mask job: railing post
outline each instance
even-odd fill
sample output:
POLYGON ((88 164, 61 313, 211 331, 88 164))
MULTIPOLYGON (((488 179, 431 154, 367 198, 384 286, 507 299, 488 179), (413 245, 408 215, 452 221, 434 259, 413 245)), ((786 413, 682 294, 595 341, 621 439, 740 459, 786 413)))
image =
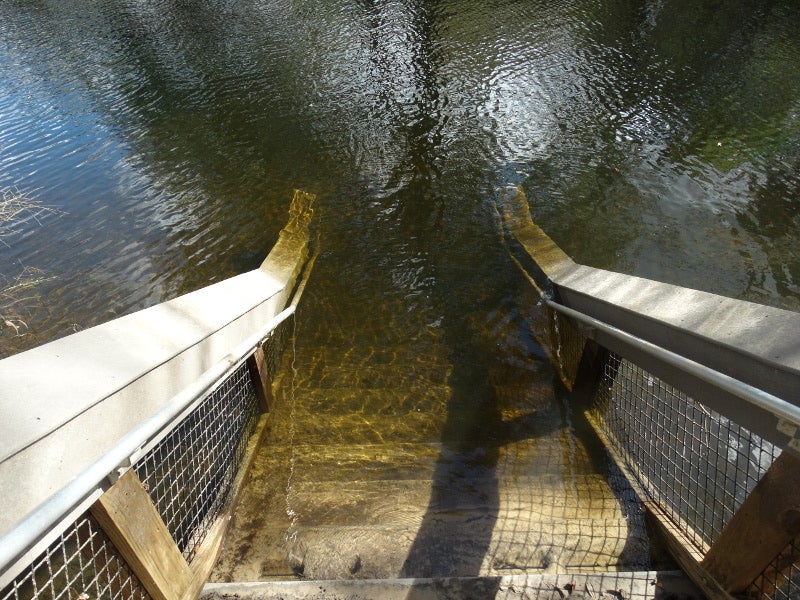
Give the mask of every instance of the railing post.
POLYGON ((193 573, 172 538, 135 471, 131 469, 124 474, 112 487, 95 502, 91 509, 91 513, 154 600, 184 600, 186 593, 192 586, 193 573))
POLYGON ((618 362, 611 352, 591 339, 586 339, 574 381, 573 394, 581 402, 588 406, 597 396, 598 389, 603 377, 606 366, 610 365, 613 371, 612 380, 616 374, 616 368, 618 362))
POLYGON ((270 376, 265 352, 262 345, 259 345, 253 354, 247 360, 247 366, 249 374, 253 382, 257 396, 263 408, 264 412, 270 412, 274 399, 272 391, 272 382, 270 376))
POLYGON ((701 563, 703 568, 727 591, 733 594, 743 593, 800 532, 800 459, 785 450, 775 461, 728 523, 701 563))

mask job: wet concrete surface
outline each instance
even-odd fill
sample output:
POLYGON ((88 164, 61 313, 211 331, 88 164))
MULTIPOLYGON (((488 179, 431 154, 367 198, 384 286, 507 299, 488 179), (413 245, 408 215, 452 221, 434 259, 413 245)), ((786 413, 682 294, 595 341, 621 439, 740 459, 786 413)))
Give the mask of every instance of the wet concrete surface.
MULTIPOLYGON (((463 362, 453 361, 442 336, 432 333, 422 342, 369 347, 354 343, 345 323, 338 338, 334 334, 322 343, 303 343, 302 335, 287 348, 277 382, 268 435, 257 454, 211 582, 238 582, 292 579, 327 580, 497 576, 538 573, 592 573, 645 570, 651 566, 650 544, 639 502, 621 475, 615 472, 594 440, 582 430, 580 415, 557 385, 546 359, 509 351, 482 367, 480 382, 472 379, 463 362)), ((364 331, 365 323, 349 331, 364 331)))

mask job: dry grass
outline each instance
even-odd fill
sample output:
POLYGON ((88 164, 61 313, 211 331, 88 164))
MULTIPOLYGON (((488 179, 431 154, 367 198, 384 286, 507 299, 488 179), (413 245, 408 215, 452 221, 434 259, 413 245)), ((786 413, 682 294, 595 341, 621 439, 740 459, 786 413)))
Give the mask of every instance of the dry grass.
MULTIPOLYGON (((23 335, 28 329, 28 325, 22 316, 24 309, 41 302, 41 296, 34 291, 40 284, 51 279, 42 271, 33 267, 24 267, 17 275, 10 277, 0 274, 0 334, 9 332, 15 335, 23 335)), ((33 219, 39 222, 39 217, 45 213, 54 213, 59 212, 43 205, 38 201, 16 190, 0 190, 0 243, 4 244, 2 226, 13 225, 22 220, 33 219)))
POLYGON ((58 211, 45 206, 39 201, 17 190, 9 189, 5 190, 0 190, 0 226, 13 223, 23 219, 32 218, 38 222, 39 217, 45 213, 54 213, 58 211))
POLYGON ((15 335, 20 335, 28 329, 28 325, 19 313, 18 307, 24 307, 41 302, 41 296, 35 292, 35 288, 41 284, 54 278, 48 277, 39 269, 31 267, 24 267, 22 271, 14 277, 10 279, 0 274, 0 284, 2 288, 0 292, 0 333, 6 329, 13 330, 15 335))

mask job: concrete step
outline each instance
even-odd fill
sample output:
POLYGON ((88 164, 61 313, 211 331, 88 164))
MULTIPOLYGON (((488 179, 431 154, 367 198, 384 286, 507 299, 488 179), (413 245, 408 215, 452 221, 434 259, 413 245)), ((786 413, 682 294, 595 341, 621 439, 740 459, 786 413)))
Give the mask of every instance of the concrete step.
POLYGON ((524 440, 489 451, 482 448, 460 453, 439 444, 407 444, 336 446, 305 445, 289 448, 263 447, 254 464, 250 481, 238 506, 213 580, 242 580, 289 576, 298 570, 313 578, 344 578, 360 562, 363 577, 392 577, 404 572, 415 576, 489 574, 511 570, 550 569, 555 565, 564 569, 630 567, 647 556, 647 537, 638 504, 623 484, 614 489, 607 478, 566 459, 572 446, 547 440, 524 440))
MULTIPOLYGON (((344 380, 331 387, 317 387, 298 377, 294 382, 283 381, 281 387, 276 387, 275 392, 280 401, 277 406, 277 410, 287 410, 293 406, 315 413, 324 414, 340 414, 344 412, 356 412, 368 414, 402 415, 412 411, 436 413, 442 413, 455 408, 454 390, 448 383, 432 384, 421 380, 414 385, 393 387, 362 387, 358 385, 346 385, 344 380)), ((518 377, 517 380, 493 387, 496 410, 503 412, 503 418, 515 413, 559 409, 553 395, 551 385, 528 381, 518 377)))
POLYGON ((647 538, 633 535, 625 520, 532 521, 525 519, 501 518, 496 514, 466 511, 460 514, 427 514, 421 524, 304 526, 293 524, 270 535, 264 528, 254 532, 246 552, 238 554, 224 553, 209 581, 260 580, 269 577, 290 577, 294 575, 312 579, 381 578, 396 577, 459 577, 474 574, 485 576, 514 573, 558 572, 569 573, 647 568, 641 561, 647 550, 647 538))
POLYGON ((535 523, 576 520, 576 528, 581 525, 578 521, 611 521, 628 518, 638 507, 625 498, 619 498, 610 493, 608 484, 597 476, 586 476, 577 481, 564 481, 558 478, 528 478, 513 480, 499 480, 488 477, 481 479, 471 477, 462 481, 380 480, 345 482, 301 482, 289 480, 285 489, 275 492, 267 488, 253 508, 242 507, 234 518, 246 528, 248 520, 257 520, 259 524, 274 524, 273 529, 283 527, 290 521, 305 527, 414 525, 419 527, 425 517, 448 518, 452 516, 479 519, 487 516, 495 520, 513 521, 531 528, 535 523))
POLYGON ((484 506, 428 510, 421 513, 402 499, 386 497, 377 515, 371 508, 362 524, 349 517, 339 524, 335 520, 349 510, 364 514, 358 499, 346 499, 338 508, 328 502, 308 515, 298 509, 297 517, 284 515, 283 523, 266 519, 258 530, 252 529, 250 522, 239 519, 233 525, 231 541, 235 539, 237 528, 246 533, 247 543, 239 545, 235 553, 225 552, 213 578, 238 581, 296 574, 315 579, 340 579, 355 576, 368 578, 488 575, 529 572, 575 572, 646 567, 648 541, 642 525, 622 518, 545 518, 528 510, 531 504, 521 503, 507 510, 502 507, 490 509, 484 506), (393 507, 392 500, 402 505, 393 507))
POLYGON ((293 439, 309 445, 335 445, 375 444, 405 442, 410 443, 434 443, 441 439, 443 425, 446 419, 445 415, 416 412, 410 412, 401 416, 374 415, 355 413, 336 414, 323 416, 297 409, 293 414, 282 413, 274 415, 271 424, 270 440, 273 445, 289 444, 293 439))
POLYGON ((325 446, 304 443, 290 446, 265 445, 256 457, 250 486, 258 486, 262 479, 265 486, 275 487, 275 479, 287 478, 291 471, 294 483, 309 482, 320 485, 330 482, 336 484, 377 480, 423 480, 454 486, 460 481, 491 479, 509 484, 534 485, 536 481, 563 480, 579 480, 597 475, 601 480, 610 478, 608 473, 598 473, 591 462, 586 459, 581 460, 581 446, 550 439, 526 439, 492 448, 482 447, 455 449, 437 442, 427 443, 348 444, 325 446))
POLYGON ((430 343, 426 344, 405 342, 390 346, 372 344, 364 345, 356 345, 348 343, 295 347, 294 360, 295 367, 313 368, 319 365, 342 365, 351 367, 389 365, 398 364, 417 365, 428 368, 435 367, 446 370, 449 366, 446 349, 434 340, 430 343))
POLYGON ((375 364, 319 363, 314 366, 296 365, 295 387, 304 389, 329 388, 395 389, 399 388, 410 389, 423 389, 430 386, 447 386, 450 373, 446 367, 418 362, 403 361, 395 364, 375 364))
POLYGON ((300 389, 282 388, 277 392, 280 400, 276 410, 286 412, 294 408, 295 412, 309 417, 326 418, 330 415, 338 415, 344 413, 356 413, 365 415, 402 416, 411 413, 422 413, 436 415, 446 414, 448 400, 451 392, 449 386, 443 385, 409 389, 400 388, 366 389, 355 387, 343 387, 336 389, 300 389), (291 403, 294 392, 295 402, 291 403))
POLYGON ((315 309, 309 304, 304 307, 305 312, 314 315, 325 314, 325 325, 316 327, 310 325, 300 328, 298 332, 298 340, 303 347, 337 346, 382 347, 400 347, 415 343, 419 349, 442 342, 443 332, 435 323, 435 317, 426 322, 428 318, 422 314, 409 314, 403 302, 395 302, 373 303, 349 305, 343 303, 315 309))
POLYGON ((583 600, 645 600, 675 598, 686 600, 701 600, 703 596, 682 573, 673 571, 641 571, 586 574, 529 574, 477 577, 420 579, 326 580, 299 580, 226 584, 214 583, 206 585, 200 600, 449 600, 583 600))

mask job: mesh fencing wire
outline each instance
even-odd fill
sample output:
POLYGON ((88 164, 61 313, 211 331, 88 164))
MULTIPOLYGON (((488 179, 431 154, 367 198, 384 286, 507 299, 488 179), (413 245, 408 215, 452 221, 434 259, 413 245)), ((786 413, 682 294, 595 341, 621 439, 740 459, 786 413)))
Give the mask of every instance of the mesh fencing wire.
POLYGON ((265 366, 267 378, 271 381, 275 381, 279 375, 282 357, 284 351, 292 337, 294 329, 295 315, 292 315, 277 326, 266 340, 262 347, 264 355, 265 366))
POLYGON ((134 466, 137 473, 183 556, 190 562, 224 505, 245 453, 248 439, 255 428, 260 410, 253 383, 246 365, 242 365, 213 392, 164 439, 134 466))
POLYGON ((796 537, 771 563, 748 590, 748 595, 763 600, 800 600, 800 537, 796 537))
POLYGON ((701 551, 705 551, 718 537, 724 527, 779 454, 779 449, 627 360, 613 356, 605 368, 595 409, 606 435, 612 440, 647 493, 680 525, 684 533, 701 551))
MULTIPOLYGON (((162 518, 187 561, 191 560, 225 503, 260 413, 260 406, 246 365, 242 365, 227 378, 163 440, 134 466, 162 518)), ((0 600, 148 600, 149 596, 129 567, 88 511, 67 529, 0 593, 0 600)))
POLYGON ((149 600, 150 597, 91 515, 87 512, 65 531, 0 593, 0 600, 93 600, 101 598, 108 600, 149 600))

